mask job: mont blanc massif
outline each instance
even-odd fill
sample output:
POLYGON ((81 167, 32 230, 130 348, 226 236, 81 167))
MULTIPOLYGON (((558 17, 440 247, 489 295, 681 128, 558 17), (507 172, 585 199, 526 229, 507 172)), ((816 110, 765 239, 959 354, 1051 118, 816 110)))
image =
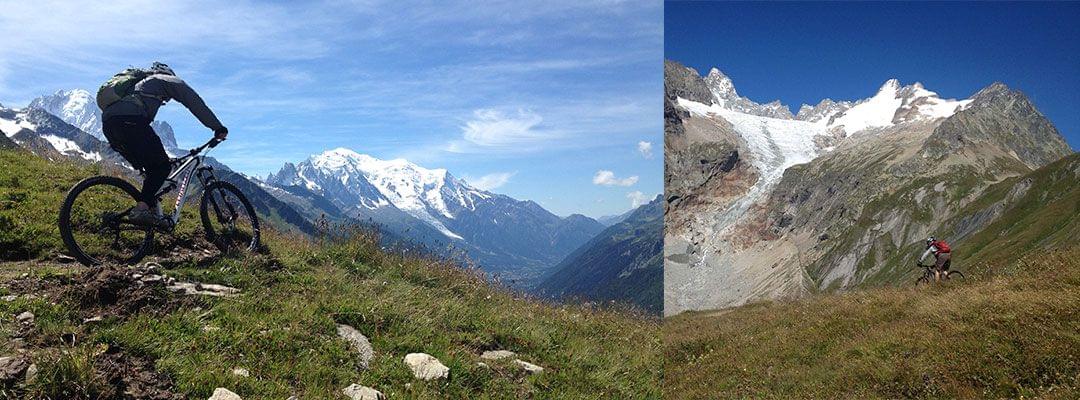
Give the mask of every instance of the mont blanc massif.
MULTIPOLYGON (((571 297, 585 300, 630 302, 657 314, 661 307, 661 281, 662 211, 660 198, 605 224, 583 215, 557 216, 534 202, 478 189, 444 169, 427 169, 403 159, 382 160, 344 148, 335 148, 294 163, 284 161, 279 172, 261 179, 237 173, 215 160, 209 159, 223 178, 239 186, 248 195, 258 212, 276 228, 316 235, 319 221, 377 225, 387 245, 415 245, 480 269, 490 277, 517 289, 548 297, 571 297), (616 258, 601 256, 611 253, 621 254, 616 258)), ((68 90, 35 99, 23 109, 0 107, 0 147, 21 147, 48 159, 93 163, 125 163, 104 141, 99 111, 91 94, 84 90, 68 90)), ((168 123, 160 120, 153 125, 170 155, 183 154, 168 123)))
POLYGON ((731 79, 715 68, 705 76, 675 61, 665 61, 665 195, 664 314, 731 307, 759 300, 800 297, 814 293, 910 283, 913 262, 923 250, 922 239, 934 234, 965 250, 954 259, 954 266, 999 251, 1018 252, 1080 238, 1074 214, 1040 218, 1061 220, 1053 223, 1001 223, 1025 219, 1075 202, 1080 161, 1055 127, 1042 115, 1022 92, 994 82, 965 99, 946 99, 919 83, 906 84, 890 78, 874 92, 868 81, 867 98, 853 101, 823 100, 816 105, 802 105, 796 114, 777 101, 761 105, 738 94, 731 79), (1007 246, 984 246, 990 236, 1007 238, 1007 246))

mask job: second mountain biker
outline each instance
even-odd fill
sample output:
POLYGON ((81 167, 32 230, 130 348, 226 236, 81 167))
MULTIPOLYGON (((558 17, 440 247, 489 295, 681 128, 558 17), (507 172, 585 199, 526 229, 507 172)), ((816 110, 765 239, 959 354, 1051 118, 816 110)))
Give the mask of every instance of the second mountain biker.
POLYGON ((163 215, 156 194, 170 172, 170 160, 160 139, 151 126, 159 108, 172 98, 183 104, 205 126, 213 131, 216 139, 225 140, 228 131, 195 91, 176 75, 166 64, 156 62, 147 70, 130 69, 120 73, 102 87, 98 94, 98 104, 102 109, 103 131, 112 148, 122 156, 136 169, 144 171, 144 180, 141 192, 141 200, 129 216, 132 222, 166 229, 171 221, 163 215))
POLYGON ((935 259, 935 281, 939 281, 943 276, 948 278, 948 271, 951 265, 951 248, 945 241, 936 239, 933 235, 926 239, 926 250, 919 259, 919 263, 932 254, 935 259))

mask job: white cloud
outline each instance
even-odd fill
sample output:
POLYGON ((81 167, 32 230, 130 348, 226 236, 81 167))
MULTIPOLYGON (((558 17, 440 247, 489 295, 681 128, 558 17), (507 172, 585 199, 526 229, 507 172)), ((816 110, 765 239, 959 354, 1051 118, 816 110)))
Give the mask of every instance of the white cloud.
POLYGON ((492 173, 476 178, 465 177, 465 180, 472 186, 482 190, 489 191, 505 185, 516 173, 514 172, 500 172, 498 173, 492 173))
POLYGON ((544 120, 540 115, 526 110, 518 110, 515 115, 508 115, 500 111, 492 109, 479 109, 474 111, 472 120, 466 122, 462 129, 464 139, 473 144, 486 147, 500 147, 517 146, 547 139, 550 135, 535 128, 544 120))
POLYGON ((593 184, 604 186, 631 186, 638 182, 638 176, 632 176, 620 179, 615 176, 614 172, 606 170, 598 170, 593 179, 593 184))
POLYGON ((638 150, 645 159, 651 159, 653 155, 652 150, 652 143, 645 141, 639 141, 637 147, 638 150))
POLYGON ((627 193, 626 198, 630 199, 632 208, 636 208, 647 203, 652 200, 652 197, 643 193, 640 191, 635 191, 627 193))

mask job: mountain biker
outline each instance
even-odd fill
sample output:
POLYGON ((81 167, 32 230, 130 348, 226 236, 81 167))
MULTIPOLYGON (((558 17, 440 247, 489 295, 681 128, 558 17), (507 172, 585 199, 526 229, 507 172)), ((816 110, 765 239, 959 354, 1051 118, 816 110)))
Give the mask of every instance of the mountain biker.
POLYGON ((947 273, 951 264, 951 249, 947 243, 941 240, 936 239, 933 235, 926 239, 926 250, 919 259, 920 265, 929 255, 933 254, 935 258, 934 270, 935 278, 935 282, 940 281, 941 276, 948 277, 947 273))
POLYGON ((228 131, 195 91, 176 75, 168 65, 155 61, 148 70, 142 71, 146 76, 134 84, 132 94, 105 107, 102 114, 103 132, 112 148, 129 162, 134 169, 144 171, 144 180, 139 201, 128 217, 132 223, 166 228, 173 222, 163 215, 155 193, 163 186, 171 170, 170 159, 157 135, 150 125, 161 106, 173 98, 182 104, 205 126, 213 131, 215 140, 225 140, 228 131))

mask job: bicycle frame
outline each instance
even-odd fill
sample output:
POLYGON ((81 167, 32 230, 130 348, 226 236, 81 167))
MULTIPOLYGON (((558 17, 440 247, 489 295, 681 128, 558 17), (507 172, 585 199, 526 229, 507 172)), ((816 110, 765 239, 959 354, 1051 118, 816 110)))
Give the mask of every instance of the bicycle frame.
POLYGON ((190 151, 189 154, 172 161, 174 163, 180 162, 179 166, 170 173, 166 180, 166 185, 155 195, 160 199, 177 187, 177 178, 186 171, 187 173, 179 183, 179 191, 174 205, 175 209, 170 217, 173 227, 179 223, 181 211, 186 202, 189 193, 187 189, 193 176, 197 177, 204 188, 217 179, 209 165, 203 165, 205 156, 200 154, 207 146, 212 147, 217 144, 212 140, 206 144, 190 151))

